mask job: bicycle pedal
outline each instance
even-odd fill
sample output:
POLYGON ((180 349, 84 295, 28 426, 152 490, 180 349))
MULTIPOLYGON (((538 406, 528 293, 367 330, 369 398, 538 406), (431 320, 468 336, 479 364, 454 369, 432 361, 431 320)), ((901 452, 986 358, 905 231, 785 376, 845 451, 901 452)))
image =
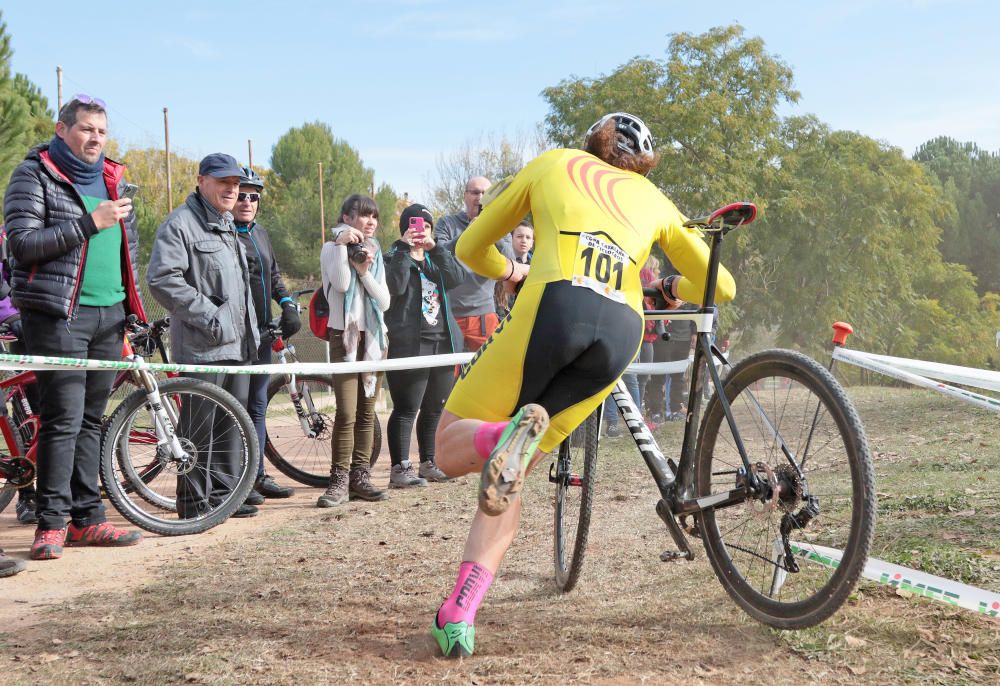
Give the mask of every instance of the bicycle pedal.
POLYGON ((681 560, 689 560, 693 558, 690 552, 668 550, 661 553, 660 556, 661 561, 665 562, 669 562, 681 560))

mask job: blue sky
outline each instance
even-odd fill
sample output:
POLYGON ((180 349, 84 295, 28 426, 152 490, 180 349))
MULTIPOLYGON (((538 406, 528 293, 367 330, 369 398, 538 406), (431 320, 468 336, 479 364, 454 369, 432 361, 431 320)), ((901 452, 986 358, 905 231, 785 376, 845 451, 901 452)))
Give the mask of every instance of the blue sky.
POLYGON ((220 149, 246 161, 248 139, 253 139, 255 164, 267 164, 273 144, 288 128, 321 119, 359 151, 378 179, 423 200, 438 157, 486 134, 530 132, 548 111, 540 92, 568 77, 597 77, 635 56, 663 57, 671 32, 700 33, 714 26, 738 22, 793 68, 801 100, 783 114, 814 114, 834 128, 855 130, 901 147, 907 154, 930 137, 945 135, 1000 150, 1000 3, 984 0, 864 0, 777 2, 576 1, 487 3, 438 0, 373 0, 366 2, 145 2, 123 3, 7 0, 2 13, 13 40, 14 68, 38 84, 56 106, 56 64, 64 68, 64 97, 83 91, 108 101, 113 135, 126 145, 163 146, 162 108, 169 107, 172 150, 197 158, 220 149))

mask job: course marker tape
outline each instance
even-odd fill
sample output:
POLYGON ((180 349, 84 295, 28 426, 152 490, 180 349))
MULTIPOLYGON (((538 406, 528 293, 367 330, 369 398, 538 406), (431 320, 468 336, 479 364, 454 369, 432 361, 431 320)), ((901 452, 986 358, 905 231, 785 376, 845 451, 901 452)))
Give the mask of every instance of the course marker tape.
MULTIPOLYGON (((877 583, 899 589, 926 598, 965 609, 994 618, 1000 616, 1000 595, 989 591, 874 558, 869 558, 862 573, 864 577, 877 583)), ((797 557, 835 569, 839 566, 843 553, 835 549, 803 542, 790 541, 790 547, 797 557)))
MULTIPOLYGON (((852 350, 841 347, 836 347, 833 352, 834 359, 898 379, 916 386, 936 391, 995 412, 1000 412, 1000 400, 930 379, 908 371, 893 366, 886 360, 896 360, 901 358, 888 358, 852 350)), ((957 383, 967 383, 975 385, 969 377, 961 377, 957 379, 948 379, 957 383)))

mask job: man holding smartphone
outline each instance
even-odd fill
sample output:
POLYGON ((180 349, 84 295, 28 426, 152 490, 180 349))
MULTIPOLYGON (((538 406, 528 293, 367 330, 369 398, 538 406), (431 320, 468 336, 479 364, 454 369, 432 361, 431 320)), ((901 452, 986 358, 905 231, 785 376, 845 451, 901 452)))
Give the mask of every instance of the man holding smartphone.
MULTIPOLYGON (((105 101, 80 93, 61 108, 52 141, 32 149, 13 173, 5 195, 4 212, 12 264, 12 301, 20 312, 27 354, 110 360, 120 360, 126 314, 145 317, 137 286, 138 235, 131 199, 122 197, 124 166, 103 156, 108 124, 105 101)), ((142 534, 117 528, 106 521, 98 480, 101 425, 115 371, 37 371, 40 395, 37 459, 37 527, 30 555, 34 559, 59 559, 64 545, 134 546, 142 534)))

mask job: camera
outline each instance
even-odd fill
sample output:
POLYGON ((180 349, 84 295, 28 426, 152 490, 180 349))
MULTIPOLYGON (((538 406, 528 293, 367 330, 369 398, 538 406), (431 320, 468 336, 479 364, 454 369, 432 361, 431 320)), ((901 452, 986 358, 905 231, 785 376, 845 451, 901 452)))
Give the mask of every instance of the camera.
POLYGON ((349 260, 358 264, 364 263, 367 259, 367 254, 363 243, 357 243, 355 244, 348 244, 346 247, 349 260))

